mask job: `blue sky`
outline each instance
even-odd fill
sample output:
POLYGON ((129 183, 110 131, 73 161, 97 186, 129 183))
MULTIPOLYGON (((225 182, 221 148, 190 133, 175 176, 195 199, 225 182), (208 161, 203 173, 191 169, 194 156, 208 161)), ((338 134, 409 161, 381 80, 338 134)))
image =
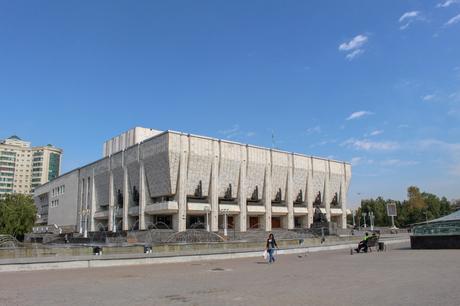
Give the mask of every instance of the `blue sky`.
POLYGON ((416 185, 425 191, 460 199, 460 1, 445 0, 401 1, 51 1, 0 1, 0 100, 1 106, 0 139, 16 134, 36 145, 51 143, 64 149, 63 170, 67 171, 100 158, 103 141, 134 126, 176 130, 270 147, 274 132, 276 148, 353 162, 353 176, 349 196, 350 205, 356 206, 360 199, 378 196, 405 199, 407 186, 416 185))

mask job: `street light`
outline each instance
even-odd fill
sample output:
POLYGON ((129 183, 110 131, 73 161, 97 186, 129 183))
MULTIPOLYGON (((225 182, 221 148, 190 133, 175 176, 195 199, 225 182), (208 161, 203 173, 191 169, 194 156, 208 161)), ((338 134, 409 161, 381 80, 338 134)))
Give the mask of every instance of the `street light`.
POLYGON ((227 214, 229 210, 230 209, 221 209, 221 211, 224 215, 224 236, 227 236, 227 214))
POLYGON ((352 223, 354 229, 355 227, 355 210, 352 210, 352 223))
POLYGON ((84 232, 83 233, 83 237, 86 238, 87 238, 88 234, 88 216, 90 212, 90 210, 88 209, 82 209, 81 214, 82 218, 81 219, 80 225, 81 223, 80 229, 80 233, 84 232), (83 222, 84 226, 83 228, 82 224, 83 222))
POLYGON ((204 209, 206 213, 206 229, 209 233, 210 230, 209 223, 209 216, 210 208, 207 206, 205 206, 204 209))
POLYGON ((366 229, 367 226, 366 221, 366 215, 367 215, 365 212, 363 213, 362 214, 364 221, 364 228, 366 229))
POLYGON ((370 212, 369 213, 369 217, 370 221, 371 231, 375 230, 374 229, 374 221, 375 217, 372 211, 370 212))
POLYGON ((116 217, 116 216, 118 212, 119 207, 118 206, 114 206, 113 210, 112 223, 113 224, 112 229, 112 230, 115 234, 117 230, 116 217))

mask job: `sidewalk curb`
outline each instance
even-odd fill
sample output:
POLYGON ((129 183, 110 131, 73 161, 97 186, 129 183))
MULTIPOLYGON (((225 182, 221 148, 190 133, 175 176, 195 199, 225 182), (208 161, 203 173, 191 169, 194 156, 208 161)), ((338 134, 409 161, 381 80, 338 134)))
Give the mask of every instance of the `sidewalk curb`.
MULTIPOLYGON (((48 270, 69 269, 84 268, 107 267, 124 266, 141 265, 191 262, 209 260, 219 260, 258 257, 262 257, 262 251, 248 251, 246 252, 225 253, 215 254, 187 255, 137 258, 124 258, 120 259, 108 258, 86 259, 65 261, 45 262, 21 263, 6 264, 0 265, 0 272, 34 271, 39 270, 48 270)), ((354 243, 349 243, 345 244, 307 247, 302 247, 290 249, 284 249, 278 250, 277 254, 294 254, 338 250, 349 249, 356 245, 354 243)), ((403 243, 409 242, 409 239, 392 240, 384 241, 387 245, 403 243)))

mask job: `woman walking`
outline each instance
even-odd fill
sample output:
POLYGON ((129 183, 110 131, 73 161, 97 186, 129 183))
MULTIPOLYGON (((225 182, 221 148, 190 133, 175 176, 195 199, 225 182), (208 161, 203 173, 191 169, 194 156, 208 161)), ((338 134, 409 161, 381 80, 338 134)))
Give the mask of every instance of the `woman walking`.
POLYGON ((274 251, 276 246, 277 249, 278 247, 276 241, 273 234, 271 233, 270 233, 266 243, 266 249, 268 253, 269 257, 269 263, 275 262, 274 251))

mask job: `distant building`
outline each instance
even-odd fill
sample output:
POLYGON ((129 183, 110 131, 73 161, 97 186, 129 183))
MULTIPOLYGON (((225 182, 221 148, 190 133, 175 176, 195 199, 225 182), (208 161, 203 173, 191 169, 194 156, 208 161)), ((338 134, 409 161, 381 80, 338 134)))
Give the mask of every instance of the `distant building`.
POLYGON ((327 220, 342 228, 346 228, 346 218, 349 213, 346 202, 351 175, 351 165, 348 163, 212 138, 165 130, 139 142, 134 138, 134 144, 126 143, 128 132, 112 139, 111 143, 106 143, 105 157, 61 176, 35 190, 34 199, 42 219, 38 223, 71 228, 82 233, 103 230, 112 231, 166 227, 179 231, 201 227, 216 231, 225 225, 241 232, 253 229, 261 229, 269 231, 273 228, 291 229, 308 227, 312 224, 315 208, 325 214, 327 220), (124 137, 125 141, 118 145, 113 144, 124 137))
POLYGON ((62 150, 51 145, 36 147, 31 147, 31 143, 23 140, 16 136, 12 136, 0 142, 0 198, 6 194, 18 193, 23 194, 32 194, 35 188, 59 176, 60 170, 62 150))
POLYGON ((460 210, 446 216, 419 224, 413 227, 411 238, 411 249, 460 249, 460 210))

